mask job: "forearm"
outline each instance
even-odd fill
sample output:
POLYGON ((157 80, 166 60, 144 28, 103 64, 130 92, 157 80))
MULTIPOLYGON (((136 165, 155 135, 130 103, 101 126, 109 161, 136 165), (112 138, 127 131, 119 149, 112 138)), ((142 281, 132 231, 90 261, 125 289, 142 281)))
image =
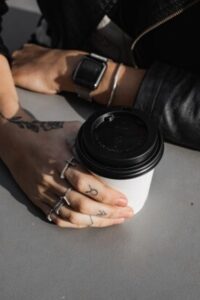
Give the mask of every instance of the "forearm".
POLYGON ((0 137, 1 141, 0 152, 0 158, 4 160, 5 162, 6 153, 10 152, 14 145, 12 145, 13 128, 8 123, 8 119, 9 119, 16 115, 20 108, 16 91, 12 77, 8 61, 7 60, 3 55, 0 55, 0 137))
MULTIPOLYGON (((81 88, 76 85, 72 79, 73 72, 84 56, 89 54, 85 52, 76 50, 67 50, 49 49, 33 45, 25 45, 21 51, 18 51, 13 54, 14 58, 13 66, 12 70, 16 85, 37 92, 49 94, 53 94, 65 91, 76 93, 81 88)), ((112 103, 112 105, 128 106, 132 106, 140 85, 145 73, 145 70, 134 69, 124 65, 117 63, 109 59, 105 73, 99 85, 95 90, 91 91, 90 96, 95 100, 93 101, 106 106, 109 101, 113 87, 115 75, 118 74, 117 84, 112 103)))
MULTIPOLYGON (((136 97, 138 91, 141 83, 145 74, 145 70, 141 69, 136 69, 120 64, 119 75, 116 90, 113 99, 112 106, 132 106, 136 97)), ((102 79, 97 89, 92 91, 90 96, 94 99, 94 101, 100 104, 106 105, 109 100, 113 86, 114 77, 118 68, 118 63, 111 60, 108 60, 107 68, 105 74, 102 79)), ((72 79, 73 71, 81 59, 86 53, 82 52, 78 52, 73 56, 69 56, 69 54, 66 50, 66 58, 67 64, 66 72, 63 70, 64 75, 60 82, 60 91, 68 91, 76 93, 77 88, 72 79)))
MULTIPOLYGON (((9 118, 16 114, 19 108, 19 105, 18 98, 11 73, 9 64, 7 60, 4 56, 0 54, 0 113, 7 118, 9 118)), ((3 121, 4 122, 2 118, 0 118, 0 125, 3 121)))
POLYGON ((135 108, 143 110, 159 124, 164 136, 165 140, 178 145, 200 150, 200 91, 200 80, 199 76, 192 74, 181 69, 170 66, 164 64, 156 63, 150 69, 145 76, 135 103, 135 108))

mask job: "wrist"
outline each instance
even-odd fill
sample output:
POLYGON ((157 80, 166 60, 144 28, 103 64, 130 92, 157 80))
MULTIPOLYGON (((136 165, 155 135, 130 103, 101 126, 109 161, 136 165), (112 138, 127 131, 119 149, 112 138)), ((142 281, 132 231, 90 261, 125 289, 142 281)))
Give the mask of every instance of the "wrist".
MULTIPOLYGON (((0 113, 8 118, 12 117, 17 111, 19 107, 18 97, 10 69, 10 67, 6 58, 2 55, 0 55, 0 69, 1 73, 0 82, 0 113)), ((0 122, 2 121, 0 118, 0 122)))
POLYGON ((107 68, 103 77, 99 85, 95 90, 91 91, 91 98, 96 102, 103 105, 107 105, 108 102, 112 91, 113 80, 115 75, 116 69, 117 71, 118 64, 110 60, 108 60, 107 64, 107 68))
POLYGON ((0 97, 0 125, 5 123, 7 118, 8 119, 9 119, 15 116, 19 110, 20 109, 20 105, 18 99, 19 98, 14 97, 11 95, 5 95, 2 97, 0 97))
POLYGON ((98 88, 91 92, 91 95, 95 102, 105 105, 109 104, 110 97, 114 96, 111 103, 111 106, 120 106, 131 107, 134 103, 136 97, 143 79, 146 71, 142 69, 136 69, 120 64, 116 63, 112 61, 108 61, 107 69, 103 78, 100 83, 98 88), (114 88, 114 83, 116 85, 114 88))
MULTIPOLYGON (((113 98, 112 105, 115 106, 132 106, 136 97, 141 83, 143 79, 145 74, 145 70, 141 69, 136 69, 120 64, 119 76, 117 82, 116 90, 113 98)), ((102 79, 98 87, 90 92, 90 96, 96 102, 100 104, 107 105, 109 99, 112 92, 115 75, 117 71, 119 64, 111 60, 108 60, 106 70, 102 79)), ((74 70, 80 61, 87 53, 78 51, 66 51, 66 65, 65 76, 61 76, 60 85, 60 91, 66 91, 76 93, 77 89, 77 85, 73 82, 72 75, 74 70)))
POLYGON ((78 51, 72 50, 74 51, 70 51, 66 50, 64 54, 65 58, 65 65, 63 68, 63 69, 59 75, 59 92, 65 92, 63 91, 75 93, 76 91, 76 86, 72 78, 73 72, 75 68, 79 62, 87 53, 82 51, 78 51))
POLYGON ((1 159, 7 164, 18 155, 21 153, 21 149, 19 152, 18 149, 19 145, 24 143, 25 142, 26 144, 27 132, 29 131, 26 131, 26 136, 22 134, 25 133, 24 129, 23 131, 17 126, 16 125, 17 120, 22 118, 27 121, 32 121, 33 118, 21 107, 19 105, 19 108, 17 112, 13 115, 11 117, 7 117, 1 113, 0 114, 0 137, 1 141, 0 154, 0 159, 1 159), (12 151, 12 155, 10 155, 11 153, 12 151))
POLYGON ((117 85, 114 98, 113 99, 112 105, 115 106, 124 106, 129 107, 133 106, 134 103, 136 98, 141 84, 145 75, 146 71, 143 69, 134 69, 134 68, 123 65, 120 66, 119 74, 119 78, 117 82, 117 85))
MULTIPOLYGON (((77 91, 79 87, 74 81, 72 78, 73 77, 73 73, 75 69, 78 65, 84 56, 88 54, 89 53, 77 51, 72 51, 72 53, 68 51, 66 51, 66 67, 65 76, 62 76, 61 80, 60 81, 60 91, 69 91, 67 92, 77 93, 77 91)), ((108 100, 110 91, 113 74, 117 64, 110 60, 108 60, 107 65, 107 67, 104 74, 98 87, 90 92, 90 98, 94 98, 95 102, 101 103, 102 104, 106 104, 107 100, 108 100)))

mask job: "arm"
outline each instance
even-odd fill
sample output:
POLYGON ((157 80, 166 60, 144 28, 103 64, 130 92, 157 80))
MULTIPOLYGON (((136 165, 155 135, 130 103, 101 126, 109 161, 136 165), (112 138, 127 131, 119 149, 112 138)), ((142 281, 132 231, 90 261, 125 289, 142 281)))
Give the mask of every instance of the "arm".
MULTIPOLYGON (((0 33, 2 29, 2 15, 4 15, 8 10, 8 8, 5 2, 5 0, 0 0, 0 33)), ((11 61, 9 52, 7 48, 4 44, 2 39, 0 35, 0 54, 4 55, 10 62, 10 59, 11 61)))
MULTIPOLYGON (((0 113, 4 115, 5 117, 9 118, 13 116, 18 111, 19 107, 18 98, 14 84, 8 61, 4 55, 0 54, 0 74, 1 72, 0 81, 0 113)), ((0 125, 1 127, 3 121, 1 118, 0 121, 0 125)))
MULTIPOLYGON (((9 169, 11 174, 17 183, 30 200, 47 215, 48 215, 52 208, 66 192, 71 184, 73 189, 68 196, 72 209, 63 205, 60 210, 59 214, 52 213, 51 218, 53 222, 62 227, 79 228, 83 228, 88 226, 103 227, 123 223, 125 219, 133 216, 133 210, 127 207, 127 201, 121 193, 106 186, 85 170, 79 165, 66 171, 65 180, 60 180, 60 174, 67 159, 72 157, 71 146, 80 125, 75 122, 44 122, 36 120, 32 117, 20 107, 9 64, 7 58, 7 51, 0 39, 0 138, 1 142, 0 151, 0 157, 9 169), (95 195, 89 193, 95 190, 95 195)), ((0 6, 0 14, 1 16, 3 6, 1 1, 0 6)))
POLYGON ((135 108, 143 110, 153 117, 161 127, 165 140, 178 145, 198 150, 200 150, 200 77, 191 73, 185 71, 181 69, 159 63, 155 63, 146 74, 135 102, 135 108))
MULTIPOLYGON (((200 150, 200 136, 199 130, 200 108, 199 98, 200 90, 200 79, 196 76, 175 68, 161 64, 154 64, 148 71, 130 68, 126 66, 122 66, 119 78, 113 105, 132 106, 145 111, 157 120, 164 134, 165 140, 180 145, 200 150)), ((71 79, 73 70, 76 64, 85 53, 77 51, 51 50, 35 46, 28 45, 22 50, 14 54, 16 60, 13 68, 13 72, 16 84, 25 88, 40 92, 49 93, 54 93, 64 91, 75 92, 76 88, 71 79), (30 61, 30 54, 32 59, 30 61)), ((108 101, 117 64, 113 61, 109 61, 106 73, 100 85, 92 94, 94 101, 105 105, 108 101)))
MULTIPOLYGON (((2 39, 0 35, 0 113, 6 115, 4 116, 10 117, 14 114, 15 114, 19 107, 17 94, 15 88, 14 83, 10 69, 9 63, 11 59, 8 50, 4 44, 2 39)), ((2 28, 1 23, 2 25, 2 15, 6 13, 8 9, 7 5, 6 5, 4 0, 0 0, 0 32, 2 28)), ((2 122, 0 118, 0 127, 2 122)))
POLYGON ((0 157, 9 169, 13 177, 17 183, 30 200, 47 215, 48 215, 52 208, 66 192, 71 185, 73 189, 68 196, 72 209, 62 206, 59 215, 52 213, 51 215, 52 221, 60 227, 75 228, 84 228, 91 225, 91 215, 93 222, 92 226, 97 227, 105 227, 117 224, 123 223, 125 219, 133 216, 132 209, 127 207, 127 201, 121 193, 109 188, 99 181, 85 170, 79 165, 68 170, 65 175, 65 180, 60 180, 60 174, 67 160, 72 157, 71 146, 80 125, 76 122, 44 122, 36 120, 28 114, 20 107, 9 66, 7 59, 2 55, 0 55, 0 138, 1 142, 0 151, 0 157), (91 190, 95 190, 95 195, 89 194, 91 190))
POLYGON ((47 215, 48 215, 52 208, 66 192, 70 185, 74 187, 68 196, 68 200, 73 208, 70 209, 63 205, 59 215, 51 214, 52 221, 61 227, 74 228, 84 228, 91 225, 91 215, 93 219, 93 227, 105 227, 117 224, 123 223, 125 219, 133 216, 132 208, 127 207, 127 201, 121 193, 106 186, 89 173, 79 165, 69 168, 65 175, 65 180, 60 179, 60 174, 66 162, 66 159, 70 159, 73 155, 71 147, 80 125, 76 122, 44 122, 36 120, 28 114, 20 107, 7 59, 0 54, 0 69, 2 76, 0 76, 0 109, 0 138, 1 142, 0 153, 0 157, 9 169, 16 182, 31 201, 47 215), (89 193, 95 190, 95 195, 89 193))
MULTIPOLYGON (((21 87, 37 92, 49 94, 54 94, 65 91, 76 93, 76 87, 72 80, 72 74, 75 67, 86 53, 82 51, 50 49, 30 44, 25 44, 23 50, 15 51, 13 55, 13 62, 12 71, 15 82, 15 84, 21 87)), ((145 74, 145 70, 136 70, 121 64, 120 70, 118 84, 114 99, 113 100, 113 105, 120 105, 131 106, 136 95, 142 80, 145 74)), ((106 72, 99 86, 96 90, 92 91, 91 96, 94 100, 96 102, 100 104, 106 105, 109 99, 112 87, 113 80, 118 64, 111 60, 109 60, 106 72)))

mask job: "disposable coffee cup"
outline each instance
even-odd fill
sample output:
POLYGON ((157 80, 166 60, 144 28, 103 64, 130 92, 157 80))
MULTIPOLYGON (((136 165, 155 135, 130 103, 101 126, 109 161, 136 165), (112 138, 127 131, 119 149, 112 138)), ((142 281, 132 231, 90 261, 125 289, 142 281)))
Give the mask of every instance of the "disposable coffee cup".
POLYGON ((164 149, 164 143, 160 131, 153 121, 145 114, 141 111, 134 109, 111 109, 96 112, 89 117, 79 130, 76 140, 76 152, 80 160, 86 168, 110 186, 126 195, 128 201, 128 205, 133 208, 135 214, 139 212, 143 207, 148 196, 154 170, 162 157, 164 149))

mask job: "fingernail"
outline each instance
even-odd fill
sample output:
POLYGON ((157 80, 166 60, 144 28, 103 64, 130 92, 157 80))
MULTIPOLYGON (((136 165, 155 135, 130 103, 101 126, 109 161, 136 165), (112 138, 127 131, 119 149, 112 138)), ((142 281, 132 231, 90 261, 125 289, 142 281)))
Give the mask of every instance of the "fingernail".
POLYGON ((127 215, 128 218, 132 218, 134 216, 134 212, 133 211, 129 211, 127 214, 127 215))
POLYGON ((121 198, 116 201, 116 205, 122 206, 126 206, 128 203, 129 202, 125 199, 123 198, 121 198))
POLYGON ((129 218, 133 217, 134 213, 132 209, 126 209, 120 213, 120 217, 129 218))

